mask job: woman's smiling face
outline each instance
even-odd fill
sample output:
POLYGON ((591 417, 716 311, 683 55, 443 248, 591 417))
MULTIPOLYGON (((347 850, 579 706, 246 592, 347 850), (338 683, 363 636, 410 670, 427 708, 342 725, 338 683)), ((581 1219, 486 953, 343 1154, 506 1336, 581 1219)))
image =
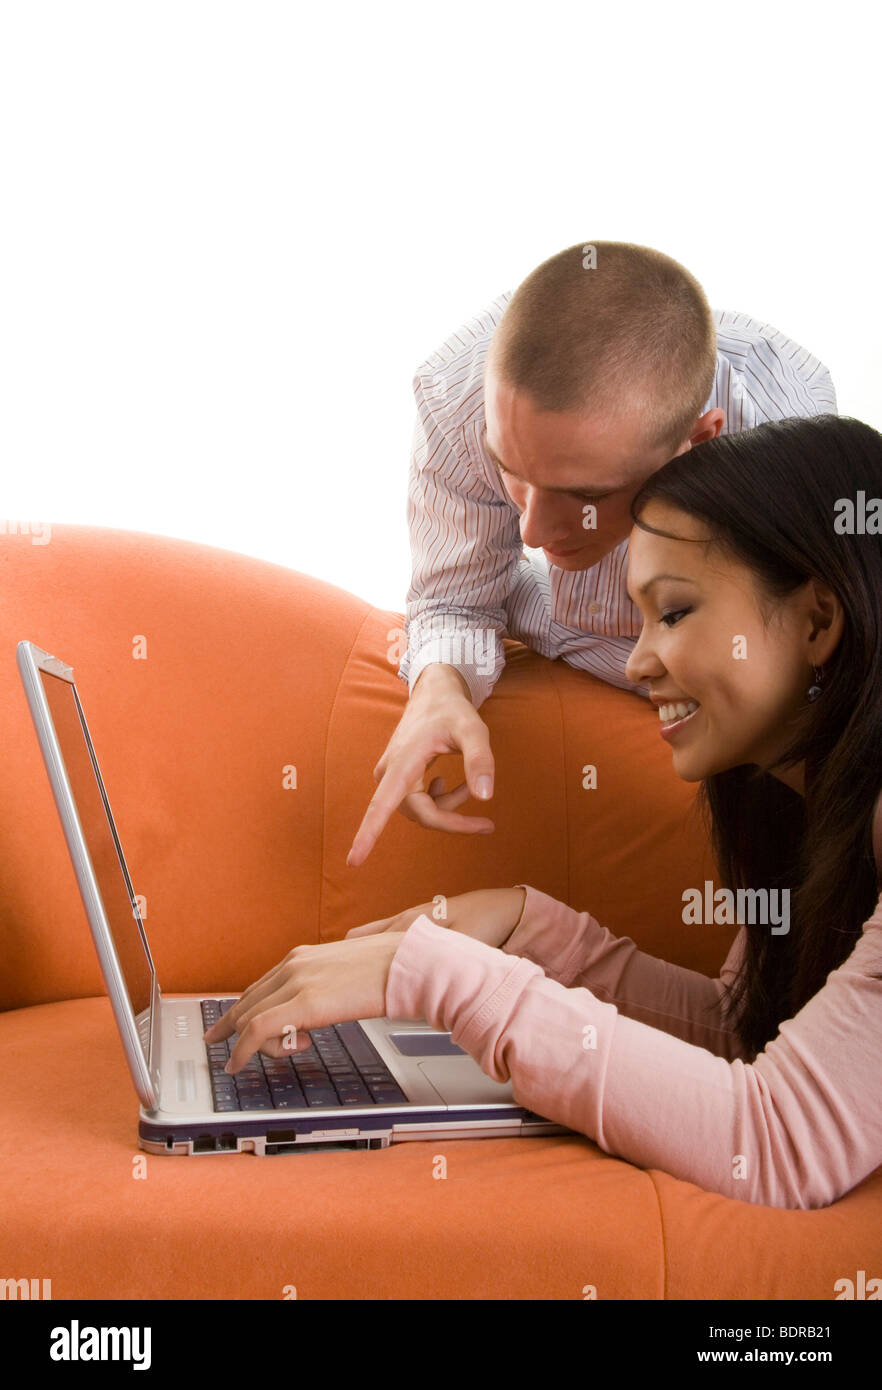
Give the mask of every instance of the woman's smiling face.
MULTIPOLYGON (((698 702, 697 711, 669 732, 674 771, 685 781, 697 781, 741 764, 756 764, 771 771, 793 736, 796 716, 805 706, 813 665, 822 666, 837 645, 842 632, 842 610, 833 592, 811 579, 785 599, 770 604, 766 623, 753 570, 710 544, 707 525, 666 503, 648 502, 640 518, 648 525, 671 532, 684 539, 661 537, 635 526, 630 534, 628 592, 643 614, 644 626, 626 668, 627 679, 647 686, 655 704, 698 702)), ((802 768, 780 772, 781 779, 802 792, 802 768)), ((658 718, 660 731, 671 719, 658 718)))

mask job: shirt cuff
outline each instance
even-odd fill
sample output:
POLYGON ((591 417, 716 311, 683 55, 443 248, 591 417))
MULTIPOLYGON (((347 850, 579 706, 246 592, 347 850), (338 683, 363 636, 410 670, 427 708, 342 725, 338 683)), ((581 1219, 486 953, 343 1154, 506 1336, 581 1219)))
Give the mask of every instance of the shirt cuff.
POLYGON ((467 684, 473 704, 476 709, 487 699, 500 673, 504 662, 500 662, 498 671, 487 672, 485 663, 471 664, 461 664, 447 660, 443 661, 441 639, 431 639, 420 647, 418 651, 404 666, 410 690, 426 666, 436 663, 452 666, 467 684), (477 669, 479 665, 485 669, 477 669))
POLYGON ((497 1018, 505 1019, 531 979, 542 976, 541 967, 529 960, 508 955, 496 948, 431 921, 424 913, 409 925, 391 963, 387 979, 385 1003, 388 1018, 425 1019, 434 1029, 450 1033, 454 1042, 471 1053, 489 1024, 497 1018))
POLYGON ((578 911, 527 884, 515 884, 526 890, 525 903, 517 925, 502 947, 503 952, 533 961, 551 978, 568 986, 591 955, 592 940, 605 931, 590 913, 578 911))

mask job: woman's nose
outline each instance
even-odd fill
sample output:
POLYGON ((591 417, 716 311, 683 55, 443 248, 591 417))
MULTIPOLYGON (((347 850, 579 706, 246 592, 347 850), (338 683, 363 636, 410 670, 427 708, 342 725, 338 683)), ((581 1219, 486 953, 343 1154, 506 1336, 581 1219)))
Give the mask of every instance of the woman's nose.
POLYGON ((625 665, 625 674, 627 679, 634 684, 641 684, 651 677, 658 678, 662 672, 661 662, 649 652, 649 643, 645 640, 645 626, 625 665))

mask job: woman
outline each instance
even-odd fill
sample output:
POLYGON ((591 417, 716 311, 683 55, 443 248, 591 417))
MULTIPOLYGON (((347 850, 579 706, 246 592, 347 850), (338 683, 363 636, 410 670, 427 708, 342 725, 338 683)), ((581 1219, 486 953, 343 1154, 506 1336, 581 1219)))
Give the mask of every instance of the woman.
POLYGON ((627 669, 634 682, 648 682, 678 777, 699 782, 722 883, 787 905, 786 918, 743 924, 716 981, 649 956, 595 921, 526 885, 448 898, 444 927, 432 919, 432 903, 356 928, 343 943, 298 948, 246 992, 209 1039, 240 1032, 229 1070, 237 1070, 256 1049, 283 1056, 282 1033, 370 1015, 421 1018, 446 1031, 497 1081, 511 1080, 518 1102, 595 1140, 603 1149, 644 1167, 657 1167, 723 1195, 775 1207, 816 1208, 837 1200, 882 1163, 882 895, 882 501, 882 435, 857 420, 829 415, 772 422, 703 443, 653 474, 633 500, 628 587, 645 620, 627 669))

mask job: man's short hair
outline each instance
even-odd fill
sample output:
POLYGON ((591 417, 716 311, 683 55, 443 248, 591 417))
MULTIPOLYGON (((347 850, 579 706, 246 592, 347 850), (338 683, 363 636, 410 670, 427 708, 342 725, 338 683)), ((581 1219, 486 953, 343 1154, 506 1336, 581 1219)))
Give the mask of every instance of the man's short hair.
POLYGON ((717 362, 716 328, 701 285, 680 263, 654 249, 625 242, 599 241, 571 246, 538 265, 517 288, 493 336, 488 356, 501 379, 514 389, 530 393, 538 410, 596 415, 617 421, 640 420, 647 449, 669 447, 673 455, 688 436, 712 392, 717 362))

